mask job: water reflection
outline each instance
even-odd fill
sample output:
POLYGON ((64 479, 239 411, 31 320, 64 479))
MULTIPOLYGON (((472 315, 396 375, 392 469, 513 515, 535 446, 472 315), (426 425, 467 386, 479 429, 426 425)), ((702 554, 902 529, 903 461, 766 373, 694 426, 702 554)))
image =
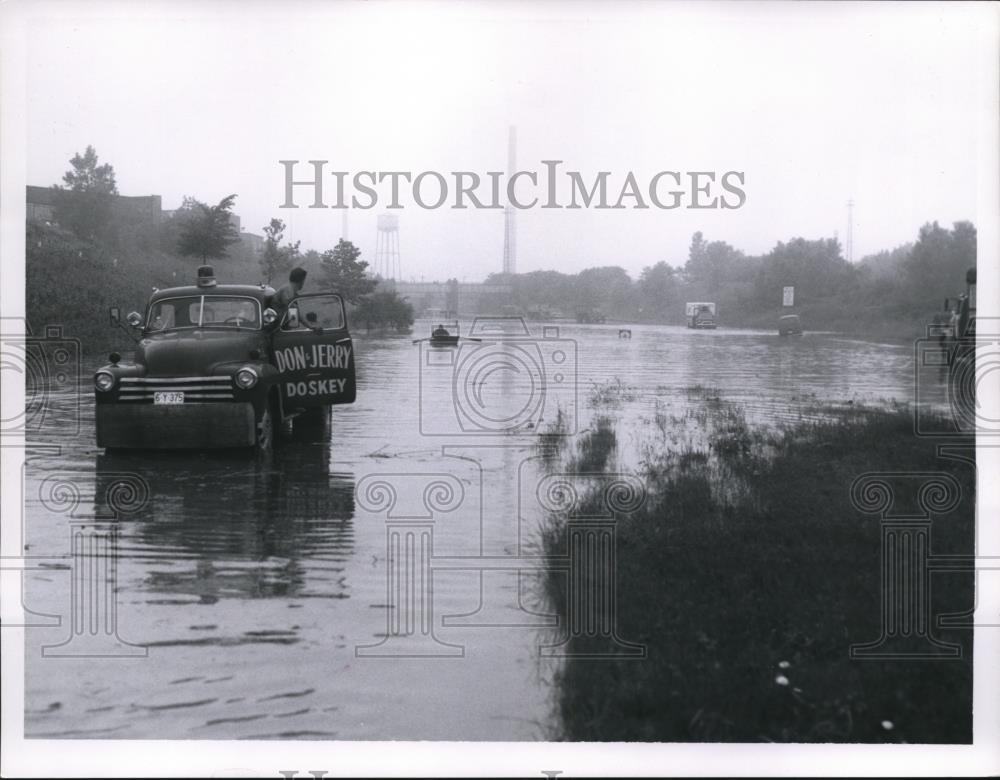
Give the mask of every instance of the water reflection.
POLYGON ((353 552, 354 482, 353 475, 330 473, 329 431, 324 420, 310 429, 304 426, 265 459, 238 454, 160 453, 95 455, 95 515, 114 514, 115 492, 123 473, 136 474, 149 494, 143 506, 121 517, 130 526, 120 541, 120 559, 146 565, 143 588, 151 597, 146 603, 212 603, 225 598, 346 598, 347 590, 343 575, 344 564, 353 552))

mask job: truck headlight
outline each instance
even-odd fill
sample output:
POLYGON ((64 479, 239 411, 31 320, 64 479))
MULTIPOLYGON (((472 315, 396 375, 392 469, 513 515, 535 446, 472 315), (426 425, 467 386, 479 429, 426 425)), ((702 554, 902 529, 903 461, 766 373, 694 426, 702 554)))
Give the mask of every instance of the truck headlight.
POLYGON ((247 367, 243 367, 236 372, 235 377, 235 384, 241 389, 246 390, 251 388, 258 382, 258 374, 253 368, 247 367))
POLYGON ((114 375, 107 371, 99 371, 95 374, 94 381, 96 389, 102 392, 110 391, 114 386, 116 381, 114 375))

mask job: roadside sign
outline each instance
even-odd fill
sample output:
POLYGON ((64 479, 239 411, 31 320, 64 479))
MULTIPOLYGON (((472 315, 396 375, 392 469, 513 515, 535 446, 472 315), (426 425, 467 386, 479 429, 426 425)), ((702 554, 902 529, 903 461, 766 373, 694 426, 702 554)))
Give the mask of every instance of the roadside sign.
POLYGON ((794 286, 785 286, 783 289, 783 306, 789 307, 794 305, 794 286))

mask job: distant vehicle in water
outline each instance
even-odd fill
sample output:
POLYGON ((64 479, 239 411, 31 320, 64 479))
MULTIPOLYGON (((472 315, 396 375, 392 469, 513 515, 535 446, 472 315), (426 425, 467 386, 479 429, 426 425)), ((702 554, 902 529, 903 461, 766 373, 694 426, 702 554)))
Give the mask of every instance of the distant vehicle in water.
POLYGON ((716 304, 713 302, 688 302, 686 305, 686 324, 688 328, 701 329, 714 329, 717 327, 716 316, 716 304))
MULTIPOLYGON (((433 325, 430 336, 426 338, 413 340, 414 345, 426 341, 431 347, 454 347, 462 340, 477 342, 481 342, 483 339, 466 336, 461 336, 459 323, 456 319, 443 322, 439 322, 433 325)), ((504 335, 504 330, 501 326, 489 331, 498 335, 504 335)))
POLYGON ((576 322, 582 324, 603 324, 607 321, 605 317, 600 311, 593 309, 587 310, 578 310, 576 313, 576 322))
POLYGON ((460 330, 458 320, 454 320, 444 323, 436 324, 432 330, 430 340, 431 346, 452 346, 458 343, 460 336, 460 330))
POLYGON ((784 315, 779 318, 778 335, 782 337, 791 336, 801 336, 803 332, 799 315, 784 315))
POLYGON ((355 401, 356 389, 354 354, 342 298, 332 293, 299 295, 280 313, 271 307, 274 290, 266 285, 217 284, 211 265, 198 268, 197 285, 154 290, 143 313, 131 312, 122 325, 119 308, 109 310, 111 323, 128 331, 137 342, 133 360, 128 362, 115 352, 95 374, 96 430, 98 447, 159 449, 249 447, 268 450, 280 426, 301 414, 355 401), (129 329, 140 331, 137 340, 129 329))
POLYGON ((541 306, 535 306, 527 309, 525 317, 529 320, 534 321, 547 321, 565 316, 560 311, 541 306))

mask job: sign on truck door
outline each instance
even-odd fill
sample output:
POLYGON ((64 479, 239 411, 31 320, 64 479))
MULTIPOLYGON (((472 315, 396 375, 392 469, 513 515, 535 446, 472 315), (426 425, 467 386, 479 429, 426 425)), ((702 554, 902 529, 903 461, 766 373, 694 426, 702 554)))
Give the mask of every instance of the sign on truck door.
POLYGON ((353 346, 347 325, 343 301, 338 294, 314 294, 301 296, 293 300, 273 337, 274 363, 278 370, 283 406, 286 411, 355 402, 356 382, 353 346))

